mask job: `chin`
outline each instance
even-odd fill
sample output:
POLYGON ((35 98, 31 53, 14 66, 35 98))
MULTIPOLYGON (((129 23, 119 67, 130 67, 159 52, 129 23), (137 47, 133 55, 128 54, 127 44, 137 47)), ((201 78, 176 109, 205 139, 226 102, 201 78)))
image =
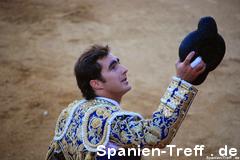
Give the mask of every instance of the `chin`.
POLYGON ((129 85, 126 90, 126 92, 130 91, 132 87, 129 85))

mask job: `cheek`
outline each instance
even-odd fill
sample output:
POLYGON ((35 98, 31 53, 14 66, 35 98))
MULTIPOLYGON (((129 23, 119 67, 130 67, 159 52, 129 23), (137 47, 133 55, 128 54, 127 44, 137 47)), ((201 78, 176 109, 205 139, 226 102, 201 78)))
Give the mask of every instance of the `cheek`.
POLYGON ((111 77, 110 82, 111 84, 115 85, 119 85, 121 83, 118 77, 111 77))
POLYGON ((109 74, 108 76, 107 74, 107 79, 108 77, 109 81, 115 82, 119 82, 120 80, 120 76, 119 76, 116 74, 109 74))
POLYGON ((117 81, 114 79, 115 78, 109 75, 106 75, 104 76, 105 82, 108 86, 109 85, 113 84, 117 81))
POLYGON ((121 83, 121 76, 120 78, 119 74, 115 73, 111 73, 105 74, 103 73, 102 75, 106 82, 112 84, 112 85, 116 85, 120 83, 121 83))

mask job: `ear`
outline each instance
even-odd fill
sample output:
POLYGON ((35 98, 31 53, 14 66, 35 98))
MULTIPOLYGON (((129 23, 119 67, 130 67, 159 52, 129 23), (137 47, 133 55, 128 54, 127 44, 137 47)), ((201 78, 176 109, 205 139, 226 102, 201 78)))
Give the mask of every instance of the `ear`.
POLYGON ((93 90, 99 90, 103 89, 103 85, 102 84, 103 82, 99 80, 90 80, 90 83, 89 81, 91 88, 92 86, 93 90))

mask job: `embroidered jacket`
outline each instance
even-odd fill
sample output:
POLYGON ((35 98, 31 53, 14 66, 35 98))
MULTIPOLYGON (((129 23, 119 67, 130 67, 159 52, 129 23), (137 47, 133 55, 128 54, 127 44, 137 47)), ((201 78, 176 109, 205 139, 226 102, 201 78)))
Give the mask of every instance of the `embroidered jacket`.
POLYGON ((122 110, 118 104, 105 98, 98 97, 93 100, 87 101, 85 100, 75 101, 62 111, 56 124, 55 135, 47 153, 46 160, 58 159, 54 154, 62 154, 66 160, 86 160, 95 159, 98 145, 103 145, 107 146, 112 143, 120 147, 154 147, 163 148, 172 141, 192 102, 198 90, 190 84, 174 76, 172 80, 160 102, 158 109, 153 114, 151 119, 145 119, 139 114, 122 110))

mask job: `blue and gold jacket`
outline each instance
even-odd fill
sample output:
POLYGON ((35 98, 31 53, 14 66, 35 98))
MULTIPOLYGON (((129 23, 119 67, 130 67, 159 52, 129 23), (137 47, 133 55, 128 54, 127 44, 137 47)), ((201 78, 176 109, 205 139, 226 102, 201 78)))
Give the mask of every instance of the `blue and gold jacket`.
MULTIPOLYGON (((176 77, 173 77, 171 82, 162 98, 161 98, 159 107, 152 115, 152 119, 145 119, 139 114, 122 110, 119 105, 118 105, 112 101, 105 98, 98 97, 92 100, 85 100, 75 101, 62 111, 57 121, 54 138, 50 145, 46 158, 48 160, 52 160, 54 156, 52 155, 59 153, 67 160, 92 160, 96 159, 97 146, 102 145, 107 146, 111 143, 117 146, 126 148, 139 146, 152 148, 153 147, 163 148, 171 142, 182 122, 197 92, 197 89, 187 82, 176 77)), ((59 159, 56 156, 55 159, 59 159)))

